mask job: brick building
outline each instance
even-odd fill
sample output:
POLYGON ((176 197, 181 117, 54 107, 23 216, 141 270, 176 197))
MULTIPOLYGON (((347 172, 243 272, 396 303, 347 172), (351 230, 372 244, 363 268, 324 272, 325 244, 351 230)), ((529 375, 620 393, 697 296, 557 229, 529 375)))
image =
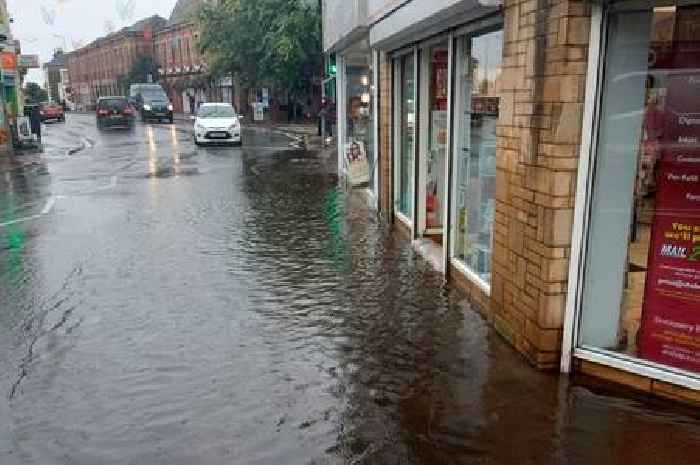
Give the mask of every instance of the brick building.
POLYGON ((166 25, 167 21, 159 16, 153 16, 98 39, 86 46, 67 54, 68 72, 76 107, 84 109, 92 107, 98 97, 108 95, 125 95, 127 90, 121 88, 120 78, 131 72, 136 61, 141 57, 153 58, 153 41, 155 32, 159 30, 166 25))
POLYGON ((700 404, 700 266, 691 251, 700 237, 699 206, 692 202, 700 197, 700 173, 694 164, 700 157, 700 121, 687 115, 699 114, 700 8, 692 2, 675 5, 652 1, 642 4, 564 0, 447 0, 436 2, 361 0, 353 2, 326 0, 324 4, 324 50, 337 57, 338 156, 341 176, 358 178, 382 218, 455 285, 463 289, 498 332, 536 368, 588 374, 624 384, 635 391, 700 404))
POLYGON ((59 49, 54 52, 52 60, 44 64, 43 68, 45 76, 45 85, 48 95, 50 101, 58 103, 64 101, 66 96, 65 89, 67 86, 67 58, 63 50, 59 49))
POLYGON ((207 0, 178 0, 166 25, 155 34, 154 41, 154 54, 162 84, 168 93, 176 112, 192 113, 192 103, 195 107, 203 101, 223 101, 232 102, 232 83, 230 79, 213 80, 209 77, 206 63, 199 52, 199 27, 196 20, 197 9, 201 7, 207 0))

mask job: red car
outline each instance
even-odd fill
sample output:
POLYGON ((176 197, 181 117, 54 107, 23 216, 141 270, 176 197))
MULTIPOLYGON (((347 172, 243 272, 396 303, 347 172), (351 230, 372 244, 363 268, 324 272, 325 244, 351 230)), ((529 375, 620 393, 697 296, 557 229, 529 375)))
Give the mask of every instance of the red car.
POLYGON ((96 107, 96 119, 98 129, 102 129, 118 127, 129 129, 133 129, 134 125, 134 118, 135 112, 125 97, 102 97, 98 99, 96 107))
POLYGON ((60 105, 52 103, 42 103, 40 107, 40 116, 42 123, 51 120, 61 122, 65 122, 65 115, 63 107, 60 105))

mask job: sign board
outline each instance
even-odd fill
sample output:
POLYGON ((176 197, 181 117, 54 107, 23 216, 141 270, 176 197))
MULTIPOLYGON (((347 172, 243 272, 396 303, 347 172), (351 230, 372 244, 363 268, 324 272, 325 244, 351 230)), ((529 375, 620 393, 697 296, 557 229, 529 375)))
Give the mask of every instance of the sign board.
POLYGON ((39 59, 39 55, 19 55, 17 60, 17 64, 18 68, 27 69, 35 69, 40 67, 39 59))
POLYGON ((363 142, 359 141, 351 141, 345 148, 345 162, 349 181, 352 186, 358 186, 369 183, 369 165, 365 148, 363 142))
POLYGON ((0 40, 7 40, 10 36, 10 21, 6 0, 0 0, 0 40))
POLYGON ((3 72, 15 72, 17 69, 17 56, 15 53, 6 51, 4 52, 0 52, 0 62, 3 72))
POLYGON ((663 114, 665 125, 662 136, 659 140, 661 155, 656 167, 656 201, 646 280, 639 355, 646 359, 695 372, 700 372, 700 76, 700 52, 695 41, 690 41, 694 48, 687 50, 676 50, 667 66, 675 71, 667 77, 666 104, 663 114))
POLYGON ((261 102, 257 102, 253 104, 254 110, 254 121, 263 121, 264 119, 264 107, 262 103, 261 102))
POLYGON ((264 107, 265 108, 269 108, 269 89, 265 88, 262 88, 262 103, 264 107))

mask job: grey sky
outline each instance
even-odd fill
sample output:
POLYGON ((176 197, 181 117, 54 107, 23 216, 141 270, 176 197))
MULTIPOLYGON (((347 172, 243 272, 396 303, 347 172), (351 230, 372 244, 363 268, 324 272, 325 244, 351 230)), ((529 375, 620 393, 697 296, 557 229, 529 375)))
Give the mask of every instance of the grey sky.
MULTIPOLYGON (((22 53, 40 55, 42 63, 50 60, 54 49, 60 47, 68 51, 85 44, 106 33, 108 29, 118 29, 146 17, 157 14, 167 18, 177 0, 7 0, 9 13, 14 20, 12 27, 14 37, 20 40, 22 45, 22 53)), ((43 85, 43 71, 34 69, 28 76, 28 80, 38 82, 43 85)))

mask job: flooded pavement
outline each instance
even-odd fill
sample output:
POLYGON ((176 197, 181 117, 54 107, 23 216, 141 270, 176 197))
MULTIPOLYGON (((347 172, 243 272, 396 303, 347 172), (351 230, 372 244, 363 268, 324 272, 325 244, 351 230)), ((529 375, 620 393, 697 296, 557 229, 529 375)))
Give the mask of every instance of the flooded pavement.
POLYGON ((90 117, 70 115, 66 126, 49 126, 45 151, 4 167, 0 182, 0 464, 359 464, 696 464, 700 447, 700 419, 685 413, 594 392, 553 375, 535 372, 489 328, 459 292, 453 290, 404 241, 387 233, 371 216, 360 194, 346 194, 337 187, 332 168, 318 156, 288 149, 285 138, 262 132, 245 132, 244 148, 195 148, 185 127, 139 125, 134 132, 97 133, 90 117), (84 145, 71 155, 67 148, 84 145))

